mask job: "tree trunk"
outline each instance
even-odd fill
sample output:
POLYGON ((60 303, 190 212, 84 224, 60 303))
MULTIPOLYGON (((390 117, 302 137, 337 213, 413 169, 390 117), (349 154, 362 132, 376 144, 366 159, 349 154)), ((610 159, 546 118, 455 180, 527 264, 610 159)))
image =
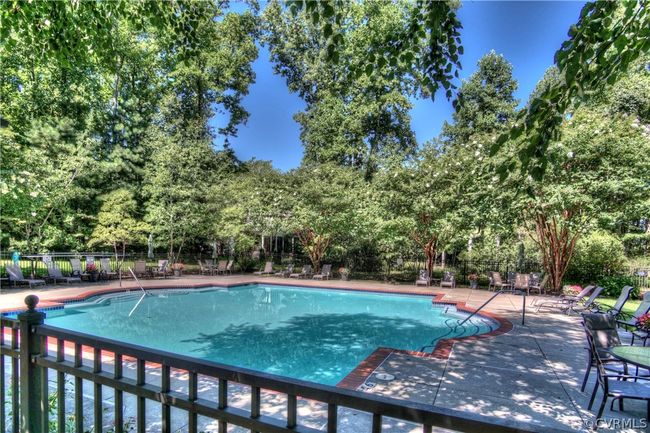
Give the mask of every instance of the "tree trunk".
POLYGON ((530 235, 539 247, 542 253, 542 262, 545 270, 549 277, 549 282, 553 291, 561 291, 563 279, 575 249, 575 245, 579 237, 579 232, 572 233, 569 225, 575 213, 571 211, 564 211, 560 218, 553 216, 549 217, 541 212, 537 212, 534 217, 535 219, 536 230, 535 235, 530 235))
POLYGON ((312 263, 315 272, 319 272, 322 259, 326 252, 330 242, 329 236, 316 234, 314 230, 309 228, 298 232, 298 237, 304 249, 308 254, 312 263))
POLYGON ((417 233, 413 233, 412 236, 415 241, 423 250, 425 257, 426 265, 426 269, 429 276, 431 279, 438 245, 438 238, 437 234, 433 234, 428 239, 424 239, 419 235, 417 233))

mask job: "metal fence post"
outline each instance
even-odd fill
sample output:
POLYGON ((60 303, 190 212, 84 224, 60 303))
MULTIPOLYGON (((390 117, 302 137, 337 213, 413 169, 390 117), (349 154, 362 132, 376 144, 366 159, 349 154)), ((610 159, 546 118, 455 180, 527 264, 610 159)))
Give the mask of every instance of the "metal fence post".
POLYGON ((45 314, 34 310, 40 299, 34 295, 29 295, 24 299, 29 310, 18 315, 20 335, 20 374, 19 378, 20 390, 20 431, 24 433, 41 433, 47 430, 47 426, 43 425, 43 413, 45 409, 42 405, 44 400, 42 395, 43 389, 41 368, 36 366, 33 358, 41 353, 40 340, 34 333, 34 328, 44 323, 45 314))

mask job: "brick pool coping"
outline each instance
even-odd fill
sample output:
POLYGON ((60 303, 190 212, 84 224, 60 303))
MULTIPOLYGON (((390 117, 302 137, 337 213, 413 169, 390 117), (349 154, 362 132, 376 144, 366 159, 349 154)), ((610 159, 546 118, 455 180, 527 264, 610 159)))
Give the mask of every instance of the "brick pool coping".
MULTIPOLYGON (((392 353, 399 353, 424 358, 448 359, 455 342, 477 340, 489 338, 507 333, 513 329, 512 322, 496 314, 483 310, 479 314, 494 320, 499 325, 495 330, 482 334, 457 338, 443 339, 438 342, 432 352, 423 352, 383 347, 379 347, 336 385, 338 387, 355 390, 365 383, 368 378, 392 353)), ((438 305, 447 305, 455 307, 459 311, 470 313, 477 312, 475 308, 467 306, 465 302, 443 301, 445 294, 432 292, 429 288, 423 289, 407 289, 376 287, 377 288, 357 287, 344 284, 337 284, 325 286, 309 284, 305 285, 302 279, 279 282, 251 279, 250 281, 229 283, 214 281, 202 283, 178 284, 173 286, 165 285, 148 285, 143 290, 164 290, 193 289, 213 287, 223 287, 228 288, 256 284, 263 284, 284 286, 366 292, 413 295, 420 296, 433 296, 432 303, 438 305)), ((44 311, 61 309, 67 304, 81 302, 89 298, 102 295, 140 290, 140 286, 132 285, 121 287, 113 287, 90 289, 75 295, 54 297, 38 303, 38 311, 44 311)), ((18 313, 23 311, 27 308, 0 308, 0 313, 18 313)), ((84 348, 84 353, 93 352, 88 348, 84 348)))

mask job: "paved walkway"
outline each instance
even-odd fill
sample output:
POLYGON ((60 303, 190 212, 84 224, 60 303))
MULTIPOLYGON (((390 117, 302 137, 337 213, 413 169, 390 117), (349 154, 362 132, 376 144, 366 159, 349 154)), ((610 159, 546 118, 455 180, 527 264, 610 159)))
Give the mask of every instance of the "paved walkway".
MULTIPOLYGON (((586 409, 595 378, 593 373, 584 394, 579 389, 587 359, 583 332, 577 317, 548 312, 535 313, 529 305, 538 301, 537 297, 529 297, 525 325, 521 325, 522 297, 504 294, 495 299, 485 310, 509 320, 515 326, 507 334, 476 340, 454 341, 448 359, 425 358, 392 351, 359 388, 363 391, 476 413, 520 420, 540 425, 551 431, 562 428, 581 431, 594 421, 594 414, 586 409), (386 381, 380 373, 394 375, 394 380, 386 381)), ((293 281, 302 285, 333 287, 392 292, 396 291, 431 295, 442 294, 442 301, 463 302, 470 307, 477 308, 494 293, 482 290, 425 288, 368 281, 338 282, 293 281)), ((117 281, 106 284, 49 287, 35 291, 23 290, 3 290, 0 294, 0 310, 18 309, 27 294, 36 292, 44 303, 52 303, 61 297, 72 298, 119 288, 117 281)), ((143 281, 145 287, 176 287, 200 284, 211 285, 242 284, 258 280, 286 284, 290 280, 247 276, 197 277, 143 281)), ((645 402, 625 401, 625 412, 606 410, 605 415, 614 427, 608 431, 645 431, 645 428, 621 428, 623 421, 642 427, 639 420, 646 417, 645 402)), ((339 415, 340 431, 355 433, 368 430, 370 419, 364 414, 344 410, 339 415)), ((301 402, 299 417, 315 428, 324 429, 324 409, 317 404, 301 402)), ((282 397, 270 394, 264 397, 264 408, 270 414, 283 412, 282 397)), ((247 402, 247 390, 233 388, 233 401, 245 406, 247 402)), ((387 421, 393 428, 384 431, 412 432, 415 428, 406 424, 387 421)), ((201 425, 204 431, 217 431, 215 423, 206 421, 201 425)), ((185 416, 176 419, 175 426, 183 432, 185 416)), ((214 389, 215 384, 204 380, 200 389, 214 389)), ((123 283, 123 288, 137 289, 131 280, 123 283)), ((152 422, 149 431, 157 431, 160 426, 152 422)))

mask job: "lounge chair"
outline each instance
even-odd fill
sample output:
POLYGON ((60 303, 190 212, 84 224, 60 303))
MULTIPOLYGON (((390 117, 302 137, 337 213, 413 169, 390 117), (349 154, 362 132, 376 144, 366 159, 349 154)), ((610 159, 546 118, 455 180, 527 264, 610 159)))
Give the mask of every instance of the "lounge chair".
POLYGON ((271 261, 267 261, 263 270, 256 271, 255 270, 254 275, 269 275, 273 273, 273 264, 271 261))
POLYGON ((587 300, 582 303, 578 302, 569 305, 566 312, 568 314, 572 312, 598 312, 599 309, 597 304, 595 301, 600 295, 604 289, 603 287, 596 287, 591 294, 587 300))
POLYGON ((68 277, 64 276, 61 271, 56 265, 52 263, 51 265, 47 266, 48 274, 51 279, 56 283, 58 281, 63 281, 69 284, 72 282, 81 282, 81 277, 72 276, 68 277))
POLYGON ((499 290, 512 290, 512 285, 506 282, 503 282, 502 278, 499 272, 489 272, 488 275, 489 281, 488 290, 494 291, 499 290))
POLYGON ((301 272, 297 273, 292 273, 288 276, 291 278, 307 278, 312 275, 312 266, 308 264, 307 264, 302 267, 302 268, 301 272))
POLYGON ((153 276, 163 276, 163 278, 166 278, 169 273, 169 265, 168 267, 169 261, 167 260, 159 260, 158 263, 158 267, 152 271, 153 276))
POLYGON ((110 260, 107 258, 100 258, 101 273, 108 279, 111 279, 117 277, 118 273, 111 270, 110 260))
POLYGON ((293 272, 294 265, 293 264, 289 264, 286 268, 276 273, 273 275, 285 278, 289 277, 293 272))
POLYGON ((631 317, 620 312, 619 317, 616 321, 619 327, 632 331, 632 337, 631 344, 633 344, 636 337, 641 338, 644 342, 648 339, 649 335, 646 331, 640 330, 637 323, 637 319, 650 311, 650 292, 645 294, 643 299, 631 317))
POLYGON ((568 311, 571 306, 576 304, 581 301, 592 292, 595 286, 591 285, 584 288, 578 295, 572 296, 567 296, 563 295, 558 298, 551 301, 543 302, 537 304, 536 312, 539 312, 541 308, 558 308, 564 311, 568 311))
POLYGON ((421 269, 417 278, 415 282, 416 287, 417 286, 421 285, 428 286, 431 284, 431 279, 427 270, 425 269, 421 269))
POLYGON ((150 276, 150 272, 147 269, 146 265, 146 261, 142 260, 138 260, 134 262, 134 266, 133 273, 138 277, 139 277, 146 276, 144 277, 150 276))
POLYGON ((515 277, 515 282, 513 286, 513 293, 515 290, 524 291, 525 291, 528 296, 530 293, 530 287, 529 283, 530 279, 530 275, 529 274, 525 274, 517 273, 515 277))
POLYGON ((440 287, 447 287, 454 288, 456 287, 456 283, 455 274, 452 272, 447 271, 443 273, 443 277, 440 282, 440 287))
POLYGON ((628 300, 630 296, 633 289, 633 286, 624 286, 615 304, 610 308, 605 311, 609 314, 617 319, 621 315, 623 307, 628 300))
POLYGON ((331 278, 331 271, 332 265, 330 264, 324 264, 321 269, 320 273, 313 275, 312 279, 326 280, 331 278))
POLYGON ((13 282, 15 288, 17 283, 28 283, 30 290, 33 285, 45 285, 47 281, 40 279, 28 279, 24 278, 22 271, 19 265, 7 265, 6 270, 9 277, 10 282, 13 282))
POLYGON ((81 260, 78 258, 70 258, 69 261, 71 265, 72 271, 71 275, 73 276, 77 276, 83 279, 85 277, 89 277, 89 274, 85 272, 82 268, 81 264, 81 260))

